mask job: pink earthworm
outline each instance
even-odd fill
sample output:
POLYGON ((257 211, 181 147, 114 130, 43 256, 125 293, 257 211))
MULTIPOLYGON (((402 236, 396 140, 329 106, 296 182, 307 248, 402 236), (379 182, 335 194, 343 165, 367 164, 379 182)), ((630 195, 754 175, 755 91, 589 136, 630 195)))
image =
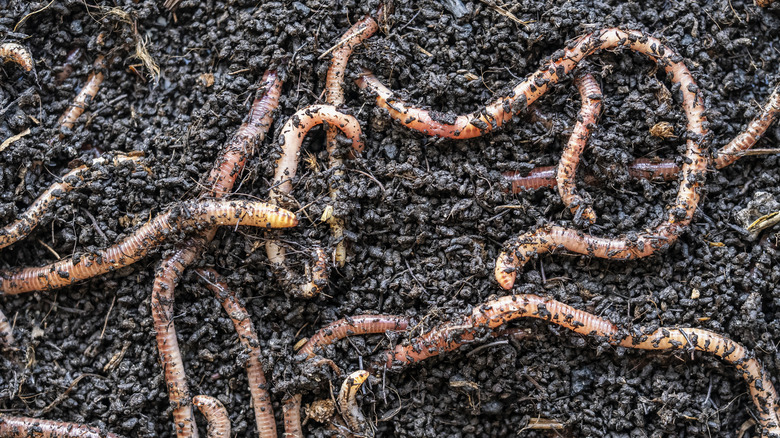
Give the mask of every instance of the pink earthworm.
POLYGON ((0 44, 0 60, 7 62, 13 62, 17 64, 25 70, 29 72, 33 69, 34 65, 33 57, 27 48, 20 44, 10 42, 12 43, 6 43, 0 44))
POLYGON ((303 438, 303 434, 301 422, 301 406, 302 394, 296 394, 282 401, 283 410, 284 428, 283 438, 303 438))
POLYGON ((213 397, 202 395, 193 396, 193 403, 205 417, 208 423, 207 438, 230 438, 231 427, 227 411, 220 401, 213 397))
POLYGON ((350 336, 368 334, 378 334, 385 333, 389 331, 401 331, 406 330, 409 326, 409 320, 404 317, 392 315, 358 315, 335 321, 322 328, 307 341, 297 353, 307 355, 307 359, 313 357, 318 349, 350 336))
POLYGON ((742 153, 754 146, 757 141, 764 135, 767 130, 777 118, 780 113, 780 85, 778 85, 771 94, 764 106, 762 112, 753 120, 748 125, 745 131, 738 135, 726 145, 717 151, 715 155, 714 164, 717 169, 721 169, 731 164, 740 158, 742 153))
POLYGON ((104 79, 104 75, 103 71, 106 63, 105 59, 101 54, 95 61, 93 65, 93 70, 89 75, 86 83, 79 92, 72 103, 68 107, 58 120, 59 125, 68 129, 72 129, 78 119, 83 113, 97 94, 98 90, 104 79))
POLYGON ((99 428, 76 423, 45 420, 35 418, 0 415, 0 436, 7 438, 30 438, 34 437, 39 438, 122 438, 119 435, 103 431, 99 428))

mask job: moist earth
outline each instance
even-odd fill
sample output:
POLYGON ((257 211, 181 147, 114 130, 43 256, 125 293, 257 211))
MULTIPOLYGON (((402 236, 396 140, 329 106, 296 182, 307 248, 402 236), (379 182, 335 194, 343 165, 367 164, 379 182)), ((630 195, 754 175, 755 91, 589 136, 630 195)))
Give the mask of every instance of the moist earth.
MULTIPOLYGON (((745 1, 684 2, 425 0, 395 3, 380 31, 356 49, 348 65, 345 110, 357 117, 365 134, 366 152, 346 164, 343 197, 334 205, 346 220, 350 256, 344 267, 331 269, 329 285, 321 296, 307 301, 289 296, 272 274, 264 249, 265 232, 243 227, 223 228, 195 265, 217 269, 244 299, 258 331, 275 412, 281 430, 281 399, 301 391, 304 404, 331 397, 344 379, 327 367, 303 366, 293 353, 296 342, 337 318, 366 313, 400 314, 414 319, 416 334, 508 292, 545 295, 628 327, 701 327, 725 334, 752 350, 775 379, 780 377, 780 271, 777 228, 751 235, 737 213, 750 207, 749 221, 771 212, 780 191, 777 155, 747 156, 722 171, 709 171, 701 204, 690 227, 671 248, 647 259, 622 263, 556 252, 534 259, 523 269, 512 292, 500 290, 492 275, 495 258, 508 238, 547 223, 570 226, 598 235, 612 236, 649 229, 665 219, 678 184, 629 180, 625 166, 636 158, 671 158, 682 164, 686 129, 678 91, 646 57, 624 51, 599 53, 579 68, 594 73, 604 89, 604 110, 583 158, 583 167, 598 176, 599 186, 579 186, 591 199, 600 219, 591 227, 580 226, 552 189, 511 195, 501 172, 556 164, 576 118, 581 101, 570 76, 524 113, 495 133, 469 141, 432 139, 395 123, 352 83, 364 66, 409 101, 444 113, 468 113, 504 94, 575 37, 605 27, 636 29, 661 39, 685 58, 704 99, 713 150, 726 144, 754 117, 780 78, 780 6, 761 9, 745 1), (650 133, 666 121, 674 130, 661 138, 650 133)), ((107 166, 57 202, 46 222, 23 241, 0 251, 0 269, 40 265, 110 245, 177 202, 196 197, 222 146, 244 119, 264 70, 277 67, 286 82, 269 136, 241 175, 231 199, 267 199, 282 125, 297 110, 321 102, 329 56, 321 57, 356 20, 378 9, 378 1, 183 1, 173 14, 154 1, 54 2, 0 1, 0 39, 27 45, 36 60, 34 75, 6 62, 0 69, 0 140, 31 130, 0 153, 0 224, 10 223, 45 189, 71 168, 105 154, 143 152, 146 169, 107 166), (78 123, 60 138, 57 120, 85 81, 99 55, 110 59, 100 91, 78 123), (55 83, 73 49, 84 52, 63 84, 55 83), (137 56, 141 46, 159 66, 159 76, 137 56)), ((380 436, 437 437, 485 436, 734 437, 755 412, 744 382, 732 367, 701 353, 631 351, 539 321, 521 320, 512 336, 491 337, 403 370, 376 372, 358 400, 380 436), (533 430, 529 425, 541 418, 564 426, 558 431, 533 430)), ((175 238, 138 264, 64 289, 0 298, 0 305, 13 324, 18 350, 0 358, 0 409, 6 414, 85 423, 130 437, 172 436, 172 416, 157 354, 150 309, 151 283, 160 258, 175 247, 175 238)), ((227 314, 191 268, 176 289, 175 320, 191 393, 215 396, 227 407, 235 436, 256 435, 244 365, 246 357, 227 314)), ((301 225, 280 235, 298 272, 315 242, 332 247, 328 226, 319 219, 330 202, 324 130, 317 128, 308 135, 293 193, 301 225)), ((350 338, 326 349, 323 354, 347 373, 369 365, 388 347, 412 335, 403 333, 350 338)), ((310 419, 303 428, 307 436, 329 436, 335 432, 310 419)), ((780 128, 775 124, 757 147, 776 148, 780 128)))

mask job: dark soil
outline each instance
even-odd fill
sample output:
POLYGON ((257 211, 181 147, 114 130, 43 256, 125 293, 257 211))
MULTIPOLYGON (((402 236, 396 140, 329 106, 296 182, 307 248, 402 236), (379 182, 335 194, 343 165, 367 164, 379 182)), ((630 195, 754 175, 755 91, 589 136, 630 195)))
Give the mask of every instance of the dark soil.
MULTIPOLYGON (((320 102, 329 58, 318 59, 352 23, 377 9, 378 1, 184 1, 173 15, 154 1, 118 1, 99 6, 80 0, 29 2, 0 0, 0 39, 27 44, 36 60, 36 76, 5 63, 0 71, 0 141, 29 128, 33 131, 0 154, 0 224, 9 223, 68 168, 104 153, 142 151, 152 173, 110 168, 58 202, 48 221, 22 242, 0 251, 0 269, 47 263, 55 258, 110 245, 174 203, 195 197, 222 145, 243 121, 263 70, 278 65, 286 80, 269 139, 245 170, 233 198, 267 198, 281 125, 298 109, 320 102), (97 99, 64 140, 56 140, 56 120, 85 81, 94 59, 100 54, 114 56, 97 99), (71 76, 59 87, 53 80, 74 47, 84 51, 71 76), (157 83, 133 53, 141 40, 161 69, 157 83), (207 73, 215 76, 213 86, 203 84, 207 73)), ((492 135, 469 141, 434 140, 395 124, 348 80, 346 104, 364 129, 367 147, 362 157, 349 162, 342 208, 348 223, 351 258, 343 269, 333 270, 326 295, 308 302, 288 297, 272 276, 263 247, 264 233, 250 228, 222 229, 197 265, 216 268, 245 299, 259 332, 277 419, 284 396, 303 391, 305 403, 331 396, 342 380, 327 369, 302 368, 294 358, 293 345, 329 321, 361 313, 404 314, 420 322, 419 332, 504 292, 495 283, 491 269, 502 244, 513 235, 547 223, 575 226, 553 190, 508 195, 500 172, 556 164, 580 104, 571 80, 564 81, 536 105, 553 125, 523 118, 492 135)), ((382 436, 514 436, 538 416, 566 424, 562 436, 734 436, 754 409, 744 383, 732 368, 705 354, 629 352, 536 320, 513 323, 533 334, 523 339, 492 338, 399 372, 378 373, 360 402, 382 436)), ((353 54, 348 77, 367 67, 413 102, 443 111, 469 112, 501 95, 574 37, 609 25, 641 30, 660 38, 683 55, 703 91, 714 148, 724 145, 752 119, 780 76, 780 7, 762 10, 745 1, 657 2, 516 0, 500 5, 526 24, 520 24, 491 8, 492 1, 439 1, 397 2, 386 27, 353 54)), ((759 191, 780 197, 778 156, 747 157, 721 172, 712 172, 692 226, 671 249, 649 259, 625 263, 562 254, 546 255, 526 265, 513 292, 542 294, 629 326, 701 327, 727 334, 754 351, 773 376, 780 376, 780 273, 776 229, 751 238, 736 217, 759 191)), ((56 401, 78 376, 87 375, 42 418, 89 423, 126 436, 171 436, 172 418, 154 341, 150 305, 151 283, 161 255, 173 248, 174 242, 139 264, 66 289, 1 298, 0 307, 14 323, 19 352, 1 359, 0 406, 5 413, 30 416, 56 401)), ((601 187, 587 187, 600 218, 591 233, 608 236, 649 228, 664 219, 678 185, 628 181, 624 165, 637 157, 681 157, 685 127, 677 90, 642 56, 619 51, 592 57, 586 68, 597 74, 604 89, 604 113, 583 160, 606 181, 601 187), (662 121, 672 123, 677 138, 653 138, 649 128, 662 121)), ((241 349, 229 318, 190 269, 177 290, 176 323, 192 393, 217 396, 229 410, 235 436, 256 435, 241 349)), ((305 249, 318 241, 330 246, 328 228, 318 220, 328 203, 324 132, 317 128, 303 145, 317 164, 302 165, 293 194, 304 209, 302 225, 282 235, 294 249, 305 249)), ((406 335, 357 337, 329 348, 326 355, 345 371, 354 371, 406 335)), ((776 147, 780 128, 774 126, 759 147, 776 147)), ((306 433, 319 437, 332 432, 310 420, 306 433)), ((522 436, 548 436, 556 433, 524 430, 522 436)), ((750 218, 771 212, 769 203, 750 218)))

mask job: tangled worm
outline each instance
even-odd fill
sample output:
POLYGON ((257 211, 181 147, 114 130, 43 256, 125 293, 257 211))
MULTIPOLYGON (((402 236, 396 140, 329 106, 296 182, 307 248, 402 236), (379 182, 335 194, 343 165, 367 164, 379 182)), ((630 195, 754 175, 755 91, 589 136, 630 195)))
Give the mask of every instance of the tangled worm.
POLYGON ((0 59, 4 62, 13 62, 17 64, 25 70, 29 72, 33 69, 34 65, 33 57, 27 48, 20 44, 16 43, 4 43, 0 45, 0 59))
POLYGON ((322 328, 308 340, 298 352, 298 354, 304 354, 309 358, 313 357, 316 351, 337 341, 353 335, 374 334, 378 334, 385 333, 389 331, 399 331, 406 330, 409 326, 409 319, 400 316, 390 315, 358 315, 335 321, 322 328))
POLYGON ((0 415, 0 436, 7 438, 119 438, 122 436, 103 431, 98 428, 76 423, 47 420, 43 420, 35 418, 0 415))
MULTIPOLYGON (((270 201, 278 206, 292 192, 292 181, 296 175, 302 142, 307 133, 315 126, 325 123, 342 131, 352 142, 352 149, 359 154, 364 148, 364 144, 361 138, 362 132, 358 122, 353 116, 342 113, 335 107, 331 105, 312 105, 296 112, 285 124, 281 133, 281 155, 276 162, 276 167, 270 194, 270 201)), ((266 243, 266 250, 270 261, 283 277, 283 282, 294 286, 294 294, 309 298, 317 295, 327 282, 327 257, 324 251, 319 248, 315 249, 316 264, 313 268, 307 267, 306 282, 300 284, 286 265, 285 249, 279 245, 278 240, 268 239, 266 243)))
MULTIPOLYGON (((557 187, 557 182, 556 178, 558 166, 535 167, 526 173, 515 171, 504 172, 503 176, 511 185, 510 192, 515 193, 521 193, 525 191, 557 187)), ((674 161, 662 159, 654 159, 640 158, 629 163, 627 170, 629 176, 633 179, 645 179, 657 182, 664 182, 677 180, 681 169, 674 161)), ((592 185, 598 184, 596 177, 587 173, 584 178, 585 182, 592 185)))
POLYGON ((296 394, 282 401, 283 409, 283 418, 285 431, 282 438, 303 438, 303 433, 301 423, 301 394, 296 394))
MULTIPOLYGON (((211 227, 196 235, 190 235, 177 248, 173 254, 163 259, 155 277, 152 293, 152 315, 156 329, 156 338, 160 360, 163 368, 176 427, 176 433, 179 438, 195 438, 199 435, 195 424, 183 362, 179 348, 173 319, 174 311, 174 291, 182 273, 199 255, 205 247, 215 237, 216 227, 211 227)), ((221 198, 231 191, 246 162, 255 152, 269 130, 273 120, 273 112, 278 105, 278 101, 281 94, 282 82, 275 70, 267 70, 264 75, 247 118, 227 143, 211 170, 204 185, 207 189, 201 195, 221 198)), ((262 428, 264 423, 258 423, 258 429, 262 428)))
POLYGON ((86 83, 79 92, 72 103, 68 107, 58 120, 59 125, 70 130, 74 127, 76 122, 97 94, 98 90, 104 79, 104 75, 103 71, 106 66, 105 58, 101 55, 95 61, 93 65, 93 70, 89 75, 86 83))
MULTIPOLYGON (((598 31, 578 38, 565 50, 563 56, 550 62, 550 66, 537 71, 515 88, 515 96, 498 100, 509 109, 521 101, 523 107, 543 94, 551 83, 557 83, 562 75, 570 71, 583 59, 599 50, 625 47, 648 56, 666 71, 673 83, 679 84, 683 99, 683 106, 687 121, 688 137, 684 164, 681 171, 682 177, 675 202, 670 209, 667 220, 648 233, 634 234, 612 239, 595 237, 575 230, 548 226, 519 236, 508 243, 496 262, 495 275, 500 286, 505 289, 512 289, 517 271, 532 255, 547 252, 560 247, 576 253, 611 259, 630 259, 646 257, 658 250, 670 246, 690 222, 697 207, 708 161, 705 152, 707 139, 703 124, 703 101, 699 93, 699 89, 679 55, 656 39, 634 31, 628 32, 613 28, 598 31)), ((509 113, 491 104, 492 111, 503 120, 509 113)))
POLYGON ((515 319, 527 317, 541 319, 568 329, 580 334, 603 337, 612 345, 628 348, 648 350, 675 350, 690 349, 710 353, 734 366, 746 382, 758 413, 757 417, 762 425, 762 436, 780 437, 780 415, 778 411, 778 396, 770 378, 754 355, 739 344, 724 336, 704 329, 663 327, 649 333, 637 331, 627 334, 610 321, 551 299, 547 299, 534 295, 517 295, 502 297, 475 307, 471 314, 455 322, 447 322, 421 336, 410 341, 408 345, 397 345, 394 350, 385 353, 386 366, 397 364, 406 365, 456 349, 465 342, 474 339, 481 330, 494 329, 515 319))
POLYGON ((596 214, 591 206, 586 204, 585 200, 577 193, 575 179, 577 167, 589 137, 591 126, 595 125, 601 110, 601 102, 602 98, 601 89, 594 77, 589 73, 578 76, 575 81, 581 95, 582 103, 575 126, 568 142, 564 149, 558 165, 556 177, 558 190, 564 205, 568 207, 575 216, 579 215, 583 219, 592 224, 596 222, 596 214))
POLYGON ((360 370, 350 374, 342 384, 337 400, 342 417, 351 431, 357 435, 363 437, 373 437, 374 433, 370 425, 361 411, 356 399, 357 393, 369 377, 369 372, 364 370, 360 370))
POLYGON ((202 395, 193 396, 193 403, 205 417, 208 423, 207 438, 229 438, 231 429, 227 411, 220 401, 213 397, 202 395))
MULTIPOLYGON (((365 40, 373 35, 379 28, 377 23, 371 16, 367 15, 351 27, 340 39, 336 49, 332 53, 331 64, 326 77, 326 103, 338 107, 344 104, 344 95, 343 86, 346 67, 353 50, 365 40)), ((335 180, 330 183, 330 197, 333 203, 339 202, 339 179, 343 177, 344 173, 340 168, 343 164, 343 160, 338 154, 338 143, 336 137, 339 129, 334 126, 327 129, 326 136, 326 146, 329 156, 329 168, 335 169, 333 175, 335 180)), ((331 229, 331 235, 336 243, 333 259, 338 266, 343 266, 346 260, 346 245, 344 239, 344 220, 336 213, 328 222, 331 229)), ((383 10, 381 6, 377 16, 381 17, 383 10)))
POLYGON ((234 324, 240 342, 249 353, 246 365, 248 381, 258 430, 260 438, 276 438, 276 427, 270 395, 260 359, 261 353, 258 336, 249 314, 239 300, 234 291, 230 290, 222 278, 213 269, 199 269, 198 273, 206 280, 206 285, 215 295, 234 324))
POLYGON ((250 201, 225 201, 206 200, 202 201, 182 203, 148 222, 131 235, 115 245, 97 252, 64 259, 42 267, 26 268, 0 273, 0 292, 9 295, 33 291, 48 290, 59 288, 130 265, 141 259, 158 246, 171 235, 191 228, 231 225, 242 225, 269 228, 286 228, 296 226, 298 221, 293 213, 270 204, 250 201))
POLYGON ((44 191, 16 221, 0 229, 0 250, 26 237, 39 225, 45 214, 49 212, 55 201, 59 200, 68 192, 74 189, 77 182, 82 180, 93 168, 111 163, 115 166, 120 166, 126 163, 138 163, 142 156, 119 155, 110 160, 103 157, 95 159, 88 165, 82 165, 72 170, 62 177, 61 181, 54 184, 44 191))
MULTIPOLYGON (((718 151, 715 155, 714 162, 716 168, 721 169, 731 164, 740 158, 741 153, 749 149, 764 135, 767 130, 777 118, 780 113, 780 84, 773 91, 765 104, 761 113, 752 121, 751 121, 746 129, 718 151)), ((768 6, 767 2, 764 6, 768 6)))

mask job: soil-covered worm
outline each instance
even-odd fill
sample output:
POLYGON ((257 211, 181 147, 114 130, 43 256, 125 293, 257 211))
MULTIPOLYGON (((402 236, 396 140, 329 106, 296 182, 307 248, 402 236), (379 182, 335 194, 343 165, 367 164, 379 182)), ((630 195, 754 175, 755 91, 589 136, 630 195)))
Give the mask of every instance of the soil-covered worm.
POLYGON ((301 422, 301 406, 302 394, 296 394, 288 398, 282 400, 284 428, 283 438, 303 438, 303 434, 301 422))
POLYGON ((99 428, 76 423, 45 420, 35 418, 0 415, 0 436, 7 438, 119 438, 123 438, 119 435, 103 431, 99 428))
MULTIPOLYGON (((331 64, 326 77, 326 102, 337 107, 344 104, 344 97, 343 84, 347 63, 354 49, 377 31, 379 27, 373 17, 367 15, 351 27, 338 41, 337 48, 332 51, 331 64)), ((343 159, 338 154, 338 143, 336 137, 339 129, 334 126, 327 129, 326 136, 326 147, 329 157, 329 168, 336 169, 333 174, 334 178, 329 185, 330 198, 334 203, 338 201, 340 180, 345 172, 339 168, 343 165, 343 159)), ((344 221, 337 213, 328 221, 333 239, 336 243, 333 256, 334 262, 337 266, 343 266, 346 260, 346 244, 344 240, 344 221)), ((377 16, 381 17, 383 13, 381 6, 377 16)))
POLYGON ((564 205, 568 207, 575 216, 579 213, 582 219, 592 224, 596 222, 596 214, 593 209, 577 191, 575 179, 577 167, 590 135, 591 128, 596 124, 602 107, 602 98, 601 89, 598 83, 589 72, 576 77, 575 81, 581 96, 582 103, 573 131, 567 144, 564 149, 558 165, 556 177, 558 190, 564 205))
MULTIPOLYGON (((352 116, 341 112, 333 105, 313 105, 297 111, 285 124, 281 132, 281 155, 277 161, 269 201, 278 205, 292 192, 292 181, 296 175, 302 142, 306 135, 313 127, 325 123, 342 131, 352 142, 352 147, 355 152, 362 152, 364 145, 361 137, 362 133, 358 121, 352 116)), ((327 256, 323 250, 316 248, 314 267, 307 267, 306 278, 302 281, 286 266, 286 252, 276 239, 269 238, 266 243, 266 249, 269 259, 281 277, 282 283, 291 286, 294 294, 307 298, 317 296, 327 282, 327 256)))
POLYGON ((370 375, 368 371, 364 370, 360 370, 350 374, 344 381, 340 389, 337 399, 338 404, 342 417, 352 433, 358 436, 365 437, 374 437, 374 432, 370 425, 363 414, 357 402, 356 398, 357 394, 370 375))
POLYGON ((260 358, 261 354, 259 339, 249 314, 236 295, 234 291, 228 288, 221 276, 212 269, 199 269, 198 272, 206 282, 206 287, 212 291, 234 324, 240 342, 248 352, 248 358, 246 364, 247 376, 258 430, 260 438, 276 438, 276 427, 273 410, 267 383, 260 358))
POLYGON ((549 67, 541 69, 514 88, 514 96, 499 99, 498 103, 489 105, 485 112, 501 120, 507 120, 512 115, 508 111, 520 104, 524 107, 538 98, 547 90, 550 84, 557 83, 563 75, 571 71, 581 60, 601 50, 625 47, 648 56, 667 72, 672 82, 679 85, 682 95, 683 107, 687 120, 687 145, 677 197, 669 212, 667 220, 646 233, 634 233, 616 238, 601 238, 588 235, 576 230, 548 226, 519 236, 508 243, 496 262, 495 277, 502 288, 511 289, 515 280, 517 270, 525 264, 532 255, 546 252, 561 247, 576 253, 611 259, 630 259, 646 257, 672 244, 691 221, 699 201, 700 193, 709 159, 705 154, 708 137, 704 129, 703 102, 693 78, 679 55, 656 39, 635 31, 627 31, 611 28, 598 31, 581 37, 572 42, 560 57, 550 62, 549 67))
POLYGON ((753 120, 749 123, 747 129, 738 135, 725 146, 718 150, 714 159, 714 164, 717 169, 721 169, 731 164, 740 158, 741 153, 749 149, 764 135, 767 130, 777 118, 780 113, 780 84, 773 91, 765 104, 761 113, 753 120))
POLYGON ((26 237, 39 225, 45 214, 49 212, 56 201, 62 198, 64 194, 74 189, 77 183, 85 178, 95 167, 111 164, 118 167, 127 163, 137 164, 144 157, 140 156, 119 155, 111 159, 103 157, 95 159, 89 164, 80 166, 72 170, 62 177, 61 181, 53 184, 42 193, 19 217, 16 221, 0 229, 0 250, 26 237))
MULTIPOLYGON (((152 293, 152 314, 156 330, 156 340, 172 407, 176 426, 176 433, 179 438, 197 438, 198 433, 189 399, 189 392, 173 320, 174 308, 174 290, 182 273, 199 255, 216 234, 216 228, 212 227, 196 235, 192 235, 179 245, 172 255, 163 259, 160 268, 156 273, 152 293)), ((254 154, 258 144, 264 139, 273 121, 273 111, 277 108, 283 82, 275 70, 268 70, 264 74, 247 118, 227 143, 211 170, 204 185, 207 189, 201 195, 221 198, 231 191, 247 160, 254 154)))
POLYGON ((583 335, 600 336, 613 345, 628 348, 650 350, 676 350, 689 349, 710 353, 734 366, 747 384, 762 426, 762 436, 780 437, 780 417, 777 393, 770 378, 754 355, 739 344, 724 336, 704 329, 667 327, 657 329, 650 333, 621 330, 610 321, 551 299, 544 298, 534 295, 516 295, 502 297, 477 306, 473 310, 471 314, 458 321, 447 322, 412 340, 406 345, 397 345, 394 350, 385 352, 386 367, 395 364, 406 365, 453 350, 478 336, 518 318, 535 318, 544 320, 583 335))
POLYGON ((60 288, 71 284, 127 266, 141 259, 158 246, 168 237, 189 229, 206 228, 229 225, 234 226, 241 225, 268 228, 286 228, 296 226, 298 221, 294 214, 277 206, 261 202, 247 201, 226 201, 204 200, 195 202, 184 202, 151 220, 117 244, 97 252, 64 259, 42 267, 24 268, 0 273, 0 292, 7 295, 60 288))
POLYGON ((55 85, 60 85, 72 74, 73 70, 73 66, 78 60, 81 56, 83 52, 82 49, 77 47, 73 49, 69 52, 63 65, 61 72, 56 75, 55 80, 55 85))
POLYGON ((75 98, 58 120, 59 126, 69 129, 74 127, 77 120, 82 114, 97 94, 98 90, 104 79, 105 59, 102 55, 97 57, 93 65, 93 70, 89 75, 87 81, 75 98))
MULTIPOLYGON (((630 178, 637 180, 645 179, 656 182, 665 182, 678 180, 681 168, 673 161, 665 159, 658 159, 638 158, 627 165, 627 172, 630 178)), ((531 169, 527 172, 513 171, 503 172, 503 176, 511 185, 510 192, 515 193, 521 193, 527 191, 556 187, 557 166, 545 166, 531 169)), ((586 173, 584 177, 585 184, 593 185, 600 183, 594 175, 586 173)))
POLYGON ((32 56, 28 49, 22 45, 17 43, 4 43, 0 45, 0 59, 4 62, 14 62, 28 72, 32 70, 34 66, 34 61, 32 56))
POLYGON ((322 328, 307 341, 296 354, 304 354, 309 358, 313 357, 318 349, 350 336, 369 334, 381 334, 390 331, 401 331, 406 330, 409 326, 409 319, 400 316, 390 315, 358 315, 335 321, 322 328))
POLYGON ((221 402, 214 397, 203 395, 198 395, 193 398, 193 403, 205 417, 208 423, 207 430, 207 438, 230 438, 231 427, 227 411, 221 402))
POLYGON ((4 313, 0 309, 0 351, 10 350, 15 348, 15 340, 13 334, 13 329, 7 318, 4 313))

